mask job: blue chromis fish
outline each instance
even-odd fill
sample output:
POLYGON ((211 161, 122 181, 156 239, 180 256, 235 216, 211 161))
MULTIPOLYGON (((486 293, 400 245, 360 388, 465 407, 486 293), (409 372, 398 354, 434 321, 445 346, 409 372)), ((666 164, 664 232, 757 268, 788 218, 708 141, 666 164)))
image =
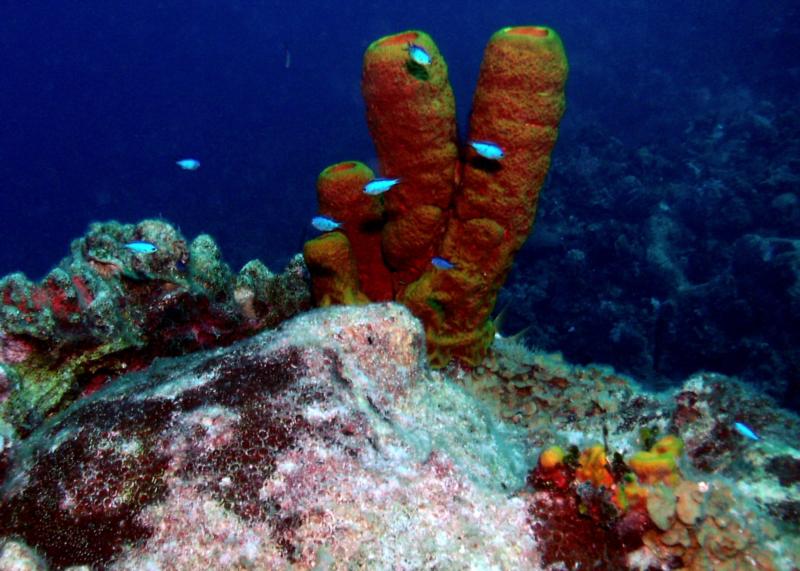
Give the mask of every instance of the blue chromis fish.
POLYGON ((400 182, 400 178, 376 178, 363 186, 364 193, 370 195, 380 195, 389 190, 398 183, 400 182))
POLYGON ((190 171, 194 171, 200 168, 200 163, 197 159, 187 158, 176 161, 176 163, 181 169, 190 171))
POLYGON ((420 65, 425 66, 429 66, 432 62, 432 58, 425 48, 417 44, 409 43, 407 48, 412 61, 420 65))
POLYGON ((440 257, 434 257, 430 260, 433 266, 441 270, 450 270, 455 268, 455 265, 447 259, 440 257))
POLYGON ((150 242, 144 241, 132 241, 124 244, 124 248, 125 248, 135 254, 151 254, 157 251, 158 247, 154 244, 150 242))
POLYGON ((734 427, 737 432, 743 436, 751 440, 756 441, 760 440, 760 436, 757 435, 750 427, 743 423, 738 421, 734 423, 734 427))
POLYGON ((312 226, 319 231, 326 232, 334 230, 342 226, 342 223, 339 222, 330 217, 326 216, 319 215, 314 217, 311 222, 312 226))
POLYGON ((504 158, 505 154, 502 148, 495 143, 489 141, 471 140, 468 144, 482 157, 490 160, 497 161, 504 158))

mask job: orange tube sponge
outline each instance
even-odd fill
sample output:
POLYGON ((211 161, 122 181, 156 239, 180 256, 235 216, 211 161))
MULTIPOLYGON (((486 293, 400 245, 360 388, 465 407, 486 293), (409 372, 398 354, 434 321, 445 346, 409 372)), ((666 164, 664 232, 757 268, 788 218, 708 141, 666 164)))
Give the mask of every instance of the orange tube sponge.
MULTIPOLYGON (((482 360, 496 333, 490 318, 498 293, 509 272, 515 254, 526 239, 534 221, 539 192, 546 176, 559 122, 564 110, 564 89, 568 68, 560 38, 549 28, 530 26, 505 28, 494 34, 486 48, 470 121, 471 143, 460 157, 456 139, 455 103, 444 60, 432 39, 421 31, 409 31, 381 38, 369 45, 364 57, 362 84, 369 129, 376 147, 383 177, 401 179, 388 192, 371 201, 354 195, 369 170, 358 163, 339 163, 322 173, 318 187, 322 212, 345 222, 341 230, 350 238, 361 288, 357 288, 347 272, 349 267, 316 259, 316 266, 328 275, 327 285, 317 284, 315 269, 311 267, 315 294, 331 303, 365 294, 374 301, 391 297, 405 304, 425 325, 430 361, 437 368, 455 359, 474 366, 482 360), (503 148, 498 160, 479 155, 475 145, 480 140, 503 148), (379 206, 382 200, 384 211, 380 253, 373 230, 380 225, 379 206), (326 295, 324 287, 335 288, 326 295)), ((312 246, 311 254, 331 253, 343 264, 347 258, 342 244, 325 242, 325 248, 312 246)))
POLYGON ((539 192, 549 169, 550 155, 558 134, 558 125, 565 108, 564 88, 568 67, 561 40, 553 30, 545 27, 505 27, 494 34, 487 45, 474 98, 470 126, 470 139, 491 141, 503 149, 505 156, 501 161, 489 162, 472 151, 464 168, 462 187, 456 202, 458 219, 490 218, 503 226, 509 233, 509 238, 518 249, 527 237, 535 217, 539 192))
POLYGON ((454 186, 454 180, 458 159, 456 136, 455 101, 448 77, 446 64, 430 36, 420 31, 408 31, 378 39, 369 46, 363 59, 362 91, 366 104, 368 125, 381 164, 383 176, 401 178, 401 182, 384 196, 387 220, 383 238, 383 254, 387 264, 393 273, 395 294, 399 294, 425 270, 438 249, 446 224, 454 186), (430 58, 429 66, 418 63, 409 55, 411 46, 422 48, 430 58))
POLYGON ((539 193, 547 172, 559 122, 565 107, 564 89, 568 68, 561 41, 555 31, 542 27, 515 27, 503 29, 494 34, 486 48, 470 121, 470 140, 490 141, 500 146, 506 156, 494 162, 469 151, 455 202, 455 212, 449 221, 439 255, 453 263, 456 269, 444 273, 432 267, 407 289, 403 300, 426 324, 429 352, 433 366, 442 366, 455 357, 469 364, 478 364, 495 335, 490 318, 498 293, 510 270, 514 255, 527 238, 534 221, 539 193))
POLYGON ((383 204, 380 196, 371 196, 364 193, 363 186, 374 178, 374 173, 369 167, 357 161, 346 161, 331 166, 322 171, 317 180, 317 191, 319 212, 342 223, 340 231, 347 236, 356 263, 360 289, 372 301, 387 301, 393 299, 391 277, 388 269, 383 262, 381 250, 381 233, 383 226, 383 204))
POLYGON ((683 449, 683 443, 681 439, 670 435, 661 439, 648 451, 640 451, 633 455, 627 463, 642 483, 652 485, 660 482, 673 487, 680 482, 680 475, 677 462, 683 449))
POLYGON ((312 284, 312 295, 317 306, 324 307, 336 304, 353 304, 368 303, 369 299, 360 290, 356 262, 347 237, 342 232, 331 232, 305 242, 303 253, 307 267, 313 277, 312 284))

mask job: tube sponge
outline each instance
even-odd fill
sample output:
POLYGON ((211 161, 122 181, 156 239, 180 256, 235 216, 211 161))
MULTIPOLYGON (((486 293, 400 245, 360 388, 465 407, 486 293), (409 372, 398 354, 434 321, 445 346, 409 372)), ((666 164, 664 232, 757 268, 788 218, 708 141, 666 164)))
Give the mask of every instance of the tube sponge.
POLYGON ((380 197, 367 195, 363 191, 364 185, 374 178, 374 173, 368 166, 357 161, 346 161, 331 166, 322 171, 317 180, 317 194, 320 213, 343 223, 340 230, 348 239, 350 248, 355 261, 360 289, 371 301, 387 301, 393 299, 390 273, 384 263, 381 250, 381 232, 383 228, 384 208, 380 197))
POLYGON ((472 152, 467 153, 460 185, 455 196, 455 209, 448 223, 439 255, 454 263, 457 270, 445 273, 431 268, 406 292, 403 301, 425 322, 431 363, 440 366, 455 358, 470 364, 478 364, 495 335, 490 319, 497 295, 511 268, 514 256, 529 234, 535 217, 539 193, 549 167, 551 151, 556 140, 558 125, 565 108, 564 86, 569 68, 560 38, 550 28, 529 26, 502 29, 493 35, 485 51, 470 121, 470 140, 489 140, 504 149, 505 157, 499 161, 490 161, 472 152))
POLYGON ((306 242, 304 246, 303 255, 307 266, 314 278, 312 282, 312 296, 316 305, 320 307, 342 304, 357 304, 368 303, 369 299, 360 289, 355 257, 353 255, 348 238, 342 232, 331 232, 306 242))
POLYGON ((481 362, 496 333, 490 318, 498 293, 511 268, 513 258, 529 234, 565 104, 564 87, 569 66, 557 33, 542 26, 505 27, 492 36, 485 51, 469 126, 469 139, 493 142, 505 152, 501 160, 491 160, 477 154, 469 143, 459 154, 456 132, 455 104, 445 61, 429 35, 413 30, 381 38, 369 45, 364 57, 362 83, 368 125, 381 165, 381 175, 401 181, 380 197, 357 196, 370 171, 358 162, 340 163, 323 171, 318 186, 321 212, 343 222, 341 237, 310 246, 309 254, 320 256, 327 251, 339 257, 335 260, 312 259, 309 265, 317 299, 339 304, 344 299, 396 300, 405 304, 425 325, 430 364, 438 368, 456 359, 473 366, 481 362), (380 251, 375 230, 382 225, 380 251), (444 258, 449 264, 432 264, 434 258, 444 258), (344 253, 348 242, 354 262, 344 253), (421 61, 411 53, 425 53, 421 61), (318 281, 317 269, 324 272, 318 281))
POLYGON ((403 179, 385 198, 387 221, 383 236, 383 255, 394 277, 395 293, 399 294, 426 269, 431 258, 436 255, 445 227, 454 188, 454 178, 458 161, 456 130, 455 99, 449 82, 447 66, 436 45, 429 35, 420 31, 408 31, 378 39, 367 48, 363 61, 362 92, 366 105, 368 127, 376 148, 383 176, 403 179), (409 45, 422 47, 431 57, 431 65, 423 66, 414 62, 409 55, 409 45))

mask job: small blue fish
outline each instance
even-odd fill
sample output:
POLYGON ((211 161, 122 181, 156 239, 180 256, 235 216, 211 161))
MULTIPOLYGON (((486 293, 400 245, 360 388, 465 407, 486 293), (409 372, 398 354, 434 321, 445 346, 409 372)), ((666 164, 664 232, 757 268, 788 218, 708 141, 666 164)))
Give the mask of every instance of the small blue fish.
POLYGON ((334 230, 342 226, 342 224, 330 217, 320 215, 313 218, 311 222, 312 226, 319 231, 326 232, 334 230))
POLYGON ((364 192, 369 195, 379 195, 389 190, 398 183, 400 182, 400 178, 375 178, 363 187, 364 192))
POLYGON ((750 427, 743 423, 738 421, 734 423, 734 427, 737 432, 743 436, 751 440, 756 441, 760 440, 760 438, 750 427))
POLYGON ((488 141, 483 141, 473 140, 468 143, 481 157, 491 160, 496 161, 503 159, 505 154, 502 148, 495 143, 488 141))
POLYGON ((430 262, 437 268, 441 270, 450 270, 455 268, 455 265, 447 259, 440 257, 433 257, 430 262))
POLYGON ((190 171, 194 171, 200 168, 200 162, 195 159, 187 158, 176 161, 176 163, 181 169, 190 171))
POLYGON ((409 43, 407 48, 410 56, 413 61, 418 64, 424 66, 429 66, 432 62, 432 58, 425 48, 417 44, 409 43))
POLYGON ((123 246, 130 251, 135 254, 152 254, 158 250, 157 246, 152 243, 144 241, 134 241, 127 243, 123 246))

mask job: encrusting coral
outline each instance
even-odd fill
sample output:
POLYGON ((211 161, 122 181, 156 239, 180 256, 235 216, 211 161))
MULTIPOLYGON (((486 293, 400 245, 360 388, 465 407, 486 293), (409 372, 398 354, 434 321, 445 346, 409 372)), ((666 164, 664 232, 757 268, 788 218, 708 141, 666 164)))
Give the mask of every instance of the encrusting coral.
POLYGON ((453 359, 474 365, 481 361, 496 332, 490 318, 498 292, 510 271, 513 257, 527 238, 535 218, 539 192, 545 180, 565 103, 563 91, 568 68, 561 41, 555 31, 541 26, 505 27, 494 34, 487 46, 473 103, 468 144, 458 148, 455 105, 445 62, 431 37, 420 31, 408 31, 382 38, 369 45, 364 58, 362 89, 367 109, 367 122, 377 150, 382 176, 400 179, 396 185, 379 197, 362 192, 372 172, 358 161, 342 162, 323 171, 318 183, 319 211, 343 224, 332 239, 328 234, 307 243, 304 252, 313 279, 315 302, 320 305, 393 299, 404 303, 425 324, 430 364, 442 367, 453 359), (496 149, 496 155, 481 154, 481 143, 496 149), (348 243, 352 258, 345 253, 348 243))

